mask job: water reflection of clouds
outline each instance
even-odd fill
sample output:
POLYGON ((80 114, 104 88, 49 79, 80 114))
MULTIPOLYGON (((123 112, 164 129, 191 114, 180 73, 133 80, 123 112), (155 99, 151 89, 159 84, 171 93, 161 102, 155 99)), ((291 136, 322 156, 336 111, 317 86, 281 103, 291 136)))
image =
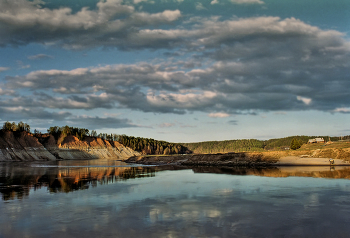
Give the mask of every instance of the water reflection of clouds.
POLYGON ((94 189, 80 190, 73 193, 49 193, 45 187, 30 190, 29 196, 22 200, 12 200, 5 204, 0 202, 0 237, 21 237, 25 235, 33 237, 44 237, 53 232, 57 237, 82 235, 86 237, 107 236, 130 237, 233 237, 259 237, 298 236, 311 237, 340 236, 343 231, 350 231, 350 201, 348 203, 350 180, 339 180, 289 177, 283 178, 199 173, 195 173, 191 170, 180 170, 178 171, 161 171, 156 173, 156 177, 151 177, 107 183, 97 183, 94 189))
POLYGON ((49 194, 44 188, 34 192, 24 201, 14 200, 9 204, 1 206, 0 227, 1 234, 5 236, 20 236, 24 234, 30 236, 43 237, 53 231, 57 237, 71 235, 90 237, 103 236, 136 237, 228 237, 236 236, 257 237, 262 236, 272 237, 288 235, 293 236, 321 236, 340 235, 336 230, 343 231, 348 229, 349 218, 345 217, 348 213, 340 214, 339 207, 344 208, 344 200, 348 192, 340 190, 350 182, 342 181, 306 178, 299 180, 297 184, 291 183, 286 179, 259 177, 221 175, 217 176, 207 176, 207 174, 194 174, 189 171, 165 171, 157 173, 157 177, 124 181, 103 185, 98 184, 94 189, 82 190, 72 193, 49 194), (314 204, 325 205, 315 210, 314 204), (326 231, 319 229, 320 224, 325 226, 326 231), (327 199, 335 202, 331 207, 327 199))

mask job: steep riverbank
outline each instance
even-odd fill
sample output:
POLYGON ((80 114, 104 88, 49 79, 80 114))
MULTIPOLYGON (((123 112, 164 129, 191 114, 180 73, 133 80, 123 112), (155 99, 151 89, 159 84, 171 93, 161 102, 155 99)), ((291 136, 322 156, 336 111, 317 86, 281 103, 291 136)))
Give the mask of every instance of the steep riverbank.
POLYGON ((74 136, 70 135, 64 138, 62 142, 58 143, 56 139, 51 135, 47 134, 41 135, 36 137, 27 132, 21 132, 1 131, 0 138, 0 161, 25 161, 48 160, 59 160, 82 159, 118 158, 121 159, 125 159, 131 156, 137 156, 141 154, 117 142, 104 140, 100 138, 91 137, 87 137, 81 140, 74 136))

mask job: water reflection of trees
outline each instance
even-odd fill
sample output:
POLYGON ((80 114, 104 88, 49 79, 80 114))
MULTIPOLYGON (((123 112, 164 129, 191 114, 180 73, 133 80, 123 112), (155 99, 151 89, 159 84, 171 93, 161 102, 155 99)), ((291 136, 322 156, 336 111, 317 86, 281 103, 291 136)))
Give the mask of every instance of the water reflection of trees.
POLYGON ((66 193, 78 190, 88 189, 89 188, 125 180, 146 177, 154 177, 156 171, 155 167, 89 167, 67 168, 33 168, 29 167, 25 168, 11 167, 0 167, 0 191, 3 200, 22 199, 29 195, 30 189, 36 190, 45 187, 52 193, 57 193, 62 192, 66 193))
POLYGON ((210 173, 240 175, 249 175, 269 177, 287 177, 291 176, 323 178, 350 179, 350 167, 331 167, 327 166, 319 167, 311 166, 295 167, 253 168, 231 167, 192 167, 174 166, 152 167, 95 167, 89 162, 88 166, 76 167, 66 166, 68 167, 24 167, 4 166, 0 167, 0 190, 3 200, 20 199, 24 198, 29 195, 31 189, 36 190, 45 187, 52 193, 58 193, 62 192, 66 193, 74 191, 87 189, 101 185, 105 185, 125 180, 146 177, 154 177, 156 172, 162 170, 174 170, 191 169, 196 173, 210 173))

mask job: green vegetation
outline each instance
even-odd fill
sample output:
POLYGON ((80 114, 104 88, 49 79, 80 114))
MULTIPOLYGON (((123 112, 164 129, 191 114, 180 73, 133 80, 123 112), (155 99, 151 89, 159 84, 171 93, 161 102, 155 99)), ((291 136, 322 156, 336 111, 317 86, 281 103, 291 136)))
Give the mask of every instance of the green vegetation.
POLYGON ((65 137, 69 135, 73 135, 82 140, 84 137, 89 136, 111 141, 117 141, 126 146, 131 148, 136 151, 151 155, 152 154, 156 155, 181 154, 188 152, 187 148, 179 144, 162 141, 158 141, 153 139, 147 138, 135 137, 124 135, 111 134, 103 133, 98 134, 93 129, 89 135, 89 129, 81 128, 76 128, 67 126, 61 127, 54 126, 56 127, 50 127, 47 131, 56 138, 58 143, 62 143, 65 137))
POLYGON ((94 130, 92 130, 90 134, 90 136, 95 137, 97 137, 105 140, 114 141, 119 141, 119 136, 121 135, 116 134, 112 134, 102 133, 96 134, 98 133, 94 130))
POLYGON ((229 152, 252 151, 263 151, 265 146, 265 142, 263 141, 258 140, 254 139, 244 139, 242 140, 237 140, 215 141, 202 142, 194 143, 182 143, 183 146, 187 147, 187 148, 195 153, 224 153, 229 152))
POLYGON ((303 144, 302 140, 295 138, 293 138, 290 145, 290 149, 295 150, 300 148, 303 144))
POLYGON ((84 137, 89 135, 89 130, 84 128, 82 128, 70 127, 66 125, 67 126, 59 127, 58 126, 50 127, 47 131, 48 133, 52 135, 57 139, 58 139, 58 143, 61 143, 64 139, 66 136, 71 135, 75 136, 80 140, 84 139, 84 137))
POLYGON ((188 149, 184 146, 180 144, 175 143, 171 143, 164 141, 160 141, 149 138, 133 137, 132 136, 120 135, 118 139, 120 139, 118 141, 125 146, 129 147, 136 151, 141 152, 144 154, 152 155, 151 154, 159 155, 178 154, 182 154, 189 153, 188 149))
POLYGON ((12 123, 8 121, 4 123, 2 129, 5 130, 14 132, 18 131, 19 132, 25 131, 30 133, 30 127, 27 123, 23 123, 21 120, 17 125, 15 122, 12 122, 12 123))
MULTIPOLYGON (((337 141, 341 139, 338 137, 318 136, 292 136, 290 137, 281 138, 275 139, 264 140, 248 139, 235 140, 217 141, 212 141, 192 143, 182 143, 182 145, 186 147, 194 153, 216 153, 239 152, 255 152, 271 150, 280 150, 293 149, 296 145, 296 147, 300 148, 300 146, 307 143, 309 139, 312 139, 318 137, 322 137, 326 141, 337 141), (293 139, 299 143, 294 142, 295 146, 291 146, 293 139)), ((350 139, 350 136, 345 136, 341 138, 344 139, 350 139)))

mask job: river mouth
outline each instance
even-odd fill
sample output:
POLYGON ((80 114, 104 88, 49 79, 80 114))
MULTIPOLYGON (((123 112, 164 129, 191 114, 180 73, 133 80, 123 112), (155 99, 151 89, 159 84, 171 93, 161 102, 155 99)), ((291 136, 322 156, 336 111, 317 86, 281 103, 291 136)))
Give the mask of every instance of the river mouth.
POLYGON ((222 167, 199 166, 195 167, 175 166, 151 166, 129 165, 117 160, 72 161, 22 163, 0 163, 0 237, 57 237, 68 236, 105 237, 109 236, 124 237, 249 237, 263 237, 290 236, 307 237, 313 236, 327 237, 331 235, 340 236, 349 231, 350 203, 348 199, 350 191, 350 170, 346 167, 334 167, 316 166, 260 168, 222 167))

